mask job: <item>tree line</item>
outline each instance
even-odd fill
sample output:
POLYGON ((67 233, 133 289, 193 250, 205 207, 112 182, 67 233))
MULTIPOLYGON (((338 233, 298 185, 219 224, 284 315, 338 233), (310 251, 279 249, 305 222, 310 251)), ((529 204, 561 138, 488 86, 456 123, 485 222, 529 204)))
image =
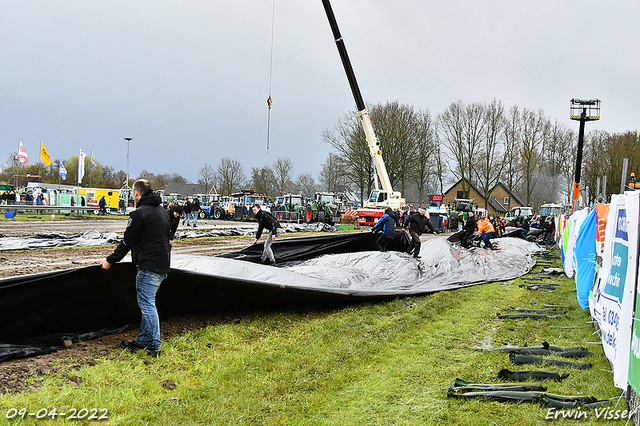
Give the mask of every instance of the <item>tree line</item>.
MULTIPOLYGON (((484 196, 486 209, 491 189, 501 182, 525 203, 536 207, 545 202, 555 202, 570 204, 574 178, 578 123, 572 128, 562 122, 547 117, 543 111, 513 106, 508 108, 500 101, 494 99, 488 103, 455 101, 434 117, 428 110, 394 102, 373 105, 369 111, 393 187, 403 193, 407 201, 427 201, 426 194, 441 194, 457 181, 462 181, 463 191, 468 193, 471 184, 484 196)), ((323 139, 335 149, 327 161, 332 167, 322 169, 334 187, 346 186, 357 189, 362 196, 369 193, 374 186, 373 168, 359 116, 355 112, 343 115, 333 129, 324 131, 323 139)), ((638 131, 619 134, 593 130, 585 136, 585 152, 582 169, 583 200, 592 202, 596 193, 597 177, 607 175, 615 178, 618 184, 607 186, 606 200, 619 190, 623 158, 629 158, 629 171, 638 171, 640 160, 638 131)))
MULTIPOLYGON (((434 117, 428 109, 419 109, 396 101, 376 104, 369 108, 369 114, 377 136, 392 186, 411 202, 427 201, 428 194, 441 194, 454 183, 462 179, 463 191, 468 192, 471 184, 488 200, 491 189, 500 182, 527 204, 538 206, 544 202, 570 203, 574 175, 577 132, 565 124, 547 117, 543 111, 513 106, 506 108, 502 102, 495 99, 488 103, 455 101, 434 117)), ((296 174, 293 162, 287 157, 278 158, 273 164, 251 168, 248 176, 241 161, 228 157, 222 158, 216 166, 206 163, 198 172, 197 182, 225 196, 244 187, 272 197, 291 192, 312 196, 315 191, 356 192, 363 200, 374 187, 374 169, 359 115, 353 110, 340 117, 334 127, 323 132, 322 139, 334 149, 322 163, 317 182, 309 171, 296 174)), ((585 137, 582 181, 583 199, 591 201, 596 197, 598 177, 609 176, 605 199, 619 190, 623 158, 629 158, 629 171, 640 171, 639 132, 611 133, 599 130, 589 132, 585 137)), ((93 164, 86 158, 86 173, 81 185, 88 186, 119 188, 125 184, 126 172, 98 163, 93 164)), ((49 168, 39 164, 24 166, 15 160, 16 153, 11 154, 0 174, 0 179, 8 183, 13 175, 30 173, 40 175, 43 181, 58 183, 60 159, 53 161, 49 168)), ((162 189, 170 183, 188 183, 187 179, 176 173, 154 174, 144 169, 137 178, 147 178, 154 188, 162 189)), ((78 156, 63 161, 69 175, 60 183, 75 184, 78 164, 78 156)))

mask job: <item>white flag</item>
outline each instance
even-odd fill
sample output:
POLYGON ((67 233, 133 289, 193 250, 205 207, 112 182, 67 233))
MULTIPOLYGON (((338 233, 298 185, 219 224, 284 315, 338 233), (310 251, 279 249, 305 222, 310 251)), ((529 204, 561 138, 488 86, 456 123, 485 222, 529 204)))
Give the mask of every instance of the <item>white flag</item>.
POLYGON ((85 173, 85 163, 84 165, 86 154, 82 151, 84 150, 80 149, 78 164, 78 184, 81 184, 83 178, 85 173))
POLYGON ((28 161, 28 156, 24 147, 21 141, 19 141, 19 150, 18 157, 20 161, 22 164, 26 164, 28 161))
POLYGON ((64 180, 68 179, 67 178, 67 171, 63 163, 61 161, 60 164, 59 171, 60 177, 64 180))

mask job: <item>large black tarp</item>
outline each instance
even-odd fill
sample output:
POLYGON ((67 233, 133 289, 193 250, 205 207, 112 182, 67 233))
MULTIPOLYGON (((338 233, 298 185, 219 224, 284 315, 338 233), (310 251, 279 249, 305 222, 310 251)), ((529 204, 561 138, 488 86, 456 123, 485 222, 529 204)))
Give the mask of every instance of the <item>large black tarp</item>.
MULTIPOLYGON (((409 242, 405 232, 398 232, 392 246, 397 250, 383 253, 373 251, 376 235, 369 233, 333 234, 277 240, 273 245, 279 267, 258 264, 263 244, 257 244, 239 252, 218 256, 176 255, 172 257, 172 270, 157 294, 157 305, 161 318, 232 311, 241 311, 338 306, 363 301, 388 299, 400 296, 426 294, 490 281, 514 278, 530 271, 535 263, 533 255, 538 246, 519 239, 502 239, 500 251, 477 249, 468 250, 452 245, 443 238, 435 238, 422 244, 423 260, 417 261, 403 252, 409 242)), ((141 320, 134 287, 135 267, 129 262, 122 262, 105 271, 96 266, 0 279, 0 360, 50 352, 64 346, 63 340, 77 341, 119 331, 128 325, 136 326, 141 320)))

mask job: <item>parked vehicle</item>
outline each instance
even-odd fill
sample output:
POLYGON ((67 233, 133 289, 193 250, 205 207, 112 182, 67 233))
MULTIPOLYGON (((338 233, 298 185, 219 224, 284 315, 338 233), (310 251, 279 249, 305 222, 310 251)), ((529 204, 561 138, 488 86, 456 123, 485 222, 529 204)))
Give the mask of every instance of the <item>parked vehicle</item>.
POLYGON ((341 215, 339 207, 336 200, 336 196, 334 193, 326 192, 317 192, 314 197, 314 198, 307 206, 305 213, 305 222, 308 223, 317 222, 333 224, 334 223, 339 223, 341 215))
POLYGON ((545 220, 549 216, 556 217, 563 213, 567 211, 570 207, 555 203, 546 203, 541 206, 540 211, 541 220, 545 220))
POLYGON ((533 207, 526 206, 519 206, 513 208, 506 213, 505 218, 505 222, 514 226, 520 227, 524 224, 524 219, 528 217, 533 217, 534 213, 533 207))
POLYGON ((301 194, 284 194, 284 195, 276 198, 272 213, 278 221, 293 222, 301 222, 305 218, 306 206, 304 198, 301 194))

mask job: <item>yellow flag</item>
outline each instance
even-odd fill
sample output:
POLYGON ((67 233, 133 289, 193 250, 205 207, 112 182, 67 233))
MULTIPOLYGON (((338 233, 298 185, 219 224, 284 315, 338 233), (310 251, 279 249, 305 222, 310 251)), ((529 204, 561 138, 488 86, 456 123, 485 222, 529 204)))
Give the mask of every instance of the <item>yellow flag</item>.
POLYGON ((45 166, 49 166, 51 164, 51 160, 49 155, 43 143, 42 142, 40 143, 41 147, 40 156, 40 160, 44 162, 45 164, 45 166))

